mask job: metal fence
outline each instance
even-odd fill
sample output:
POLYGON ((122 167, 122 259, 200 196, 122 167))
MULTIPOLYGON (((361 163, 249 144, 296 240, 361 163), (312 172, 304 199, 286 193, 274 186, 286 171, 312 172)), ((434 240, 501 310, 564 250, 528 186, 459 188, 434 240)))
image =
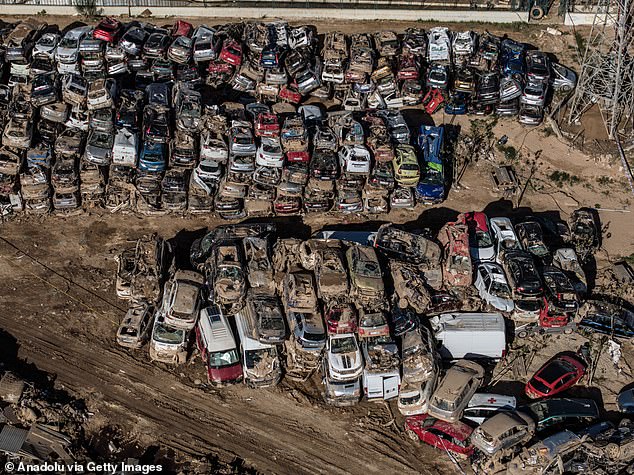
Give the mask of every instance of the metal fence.
MULTIPOLYGON (((508 11, 527 11, 534 0, 320 0, 286 0, 279 2, 271 0, 155 0, 94 0, 96 7, 168 7, 172 8, 195 7, 206 7, 210 8, 221 7, 266 7, 311 9, 328 8, 354 9, 363 8, 417 9, 422 10, 451 10, 480 11, 485 10, 508 11)), ((609 4, 609 0, 558 0, 551 7, 561 15, 565 12, 593 12, 609 4)), ((0 0, 0 5, 51 6, 65 7, 86 4, 89 0, 0 0)))

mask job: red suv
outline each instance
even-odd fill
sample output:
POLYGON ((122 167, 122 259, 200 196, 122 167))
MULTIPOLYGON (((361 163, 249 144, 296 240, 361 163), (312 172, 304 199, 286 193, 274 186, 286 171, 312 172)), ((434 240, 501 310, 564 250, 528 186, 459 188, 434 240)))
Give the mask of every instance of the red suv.
POLYGON ((587 367, 586 363, 577 356, 571 353, 561 353, 556 355, 544 364, 527 383, 525 388, 525 392, 527 396, 533 399, 544 397, 549 397, 562 392, 574 385, 582 378, 585 373, 587 367))
POLYGON ((105 41, 109 43, 116 43, 121 35, 122 30, 122 26, 121 22, 114 18, 109 17, 104 19, 98 24, 93 33, 93 38, 105 41))
POLYGON ((233 39, 228 38, 224 40, 221 52, 219 56, 219 59, 236 67, 240 66, 242 62, 242 47, 240 43, 233 39))

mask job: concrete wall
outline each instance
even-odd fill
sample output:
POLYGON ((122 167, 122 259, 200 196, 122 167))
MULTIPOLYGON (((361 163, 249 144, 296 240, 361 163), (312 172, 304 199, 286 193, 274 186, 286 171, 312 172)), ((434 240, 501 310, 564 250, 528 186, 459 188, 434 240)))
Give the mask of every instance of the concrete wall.
MULTIPOLYGON (((378 20, 461 22, 480 22, 503 23, 527 22, 527 12, 495 11, 419 10, 392 9, 384 8, 323 8, 308 10, 299 8, 249 7, 210 7, 180 7, 176 9, 168 7, 149 7, 153 17, 167 17, 176 16, 188 18, 204 17, 242 19, 282 18, 291 20, 296 19, 378 20)), ((2 5, 2 15, 34 15, 43 10, 48 14, 55 15, 73 16, 77 14, 75 7, 34 5, 2 5)), ((148 8, 132 6, 128 11, 128 7, 103 7, 104 15, 128 15, 137 16, 148 8)))

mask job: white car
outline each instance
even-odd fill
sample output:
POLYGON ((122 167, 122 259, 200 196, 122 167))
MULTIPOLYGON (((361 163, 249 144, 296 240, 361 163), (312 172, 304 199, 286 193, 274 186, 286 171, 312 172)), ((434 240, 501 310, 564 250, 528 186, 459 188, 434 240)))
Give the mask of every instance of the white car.
POLYGON ((210 61, 215 59, 217 55, 218 45, 218 40, 215 34, 215 30, 204 25, 197 27, 192 36, 193 42, 193 59, 195 62, 210 61))
POLYGON ((71 64, 71 63, 76 64, 79 60, 79 48, 81 40, 92 31, 93 27, 89 26, 84 26, 75 28, 67 32, 58 44, 55 53, 55 58, 58 63, 71 64))
POLYGON ((228 159, 229 151, 226 143, 222 136, 206 130, 201 133, 200 142, 200 160, 212 160, 221 163, 226 163, 228 159))
POLYGON ((314 40, 313 30, 307 26, 299 26, 297 27, 291 28, 290 32, 288 36, 288 45, 291 49, 295 49, 304 46, 309 47, 313 44, 314 40))
POLYGON ((260 166, 264 166, 280 168, 284 165, 284 155, 281 143, 279 138, 271 137, 262 137, 260 145, 257 150, 256 157, 256 164, 260 166))
POLYGON ((499 264, 491 263, 482 263, 477 267, 476 274, 475 286, 478 290, 481 298, 490 305, 499 310, 505 312, 512 312, 514 309, 514 302, 512 299, 512 293, 505 276, 503 269, 499 264))
POLYGON ((453 38, 452 46, 453 50, 453 54, 457 56, 469 56, 473 54, 475 50, 476 40, 476 34, 472 31, 464 31, 462 32, 457 32, 453 38))
POLYGON ((198 315, 201 301, 200 294, 201 287, 204 283, 204 279, 202 275, 194 271, 178 270, 172 279, 166 283, 160 313, 164 315, 165 324, 177 329, 190 330, 194 328, 198 315))
POLYGON ((405 416, 423 414, 427 413, 431 396, 436 387, 439 370, 437 364, 434 364, 433 372, 429 378, 421 383, 403 383, 400 388, 397 403, 399 411, 405 416))
POLYGON ((370 166, 371 162, 369 149, 362 145, 346 145, 340 149, 338 154, 341 170, 346 173, 357 174, 363 174, 368 175, 370 172, 370 166))
POLYGON ((477 424, 481 424, 485 420, 499 412, 508 411, 514 411, 516 408, 516 398, 512 396, 496 394, 482 393, 476 393, 472 397, 463 413, 463 418, 472 421, 477 424))
POLYGON ((525 86, 520 97, 520 103, 540 107, 544 106, 547 89, 546 83, 539 81, 531 81, 525 86))
POLYGON ((329 335, 326 345, 326 351, 328 367, 330 375, 333 380, 342 381, 354 380, 362 374, 364 366, 360 348, 355 335, 351 333, 345 333, 343 334, 333 334, 329 335))
POLYGON ((434 27, 428 31, 428 48, 427 57, 428 61, 450 61, 450 41, 448 28, 444 27, 434 27))
POLYGON ((116 98, 116 81, 110 77, 106 79, 98 79, 90 83, 87 96, 87 109, 91 111, 104 108, 111 108, 113 105, 116 98))
POLYGON ((59 34, 50 32, 49 32, 42 35, 39 40, 35 43, 32 56, 35 57, 44 57, 52 60, 55 56, 56 50, 61 38, 59 34))
POLYGON ((201 180, 206 183, 211 182, 219 182, 222 176, 222 169, 221 165, 217 162, 213 160, 205 159, 206 160, 201 160, 197 167, 195 168, 193 173, 201 180))
POLYGON ((490 229, 495 247, 496 255, 495 262, 502 265, 503 253, 510 250, 521 250, 522 248, 516 235, 512 224, 509 218, 505 217, 495 217, 489 219, 490 225, 490 229))

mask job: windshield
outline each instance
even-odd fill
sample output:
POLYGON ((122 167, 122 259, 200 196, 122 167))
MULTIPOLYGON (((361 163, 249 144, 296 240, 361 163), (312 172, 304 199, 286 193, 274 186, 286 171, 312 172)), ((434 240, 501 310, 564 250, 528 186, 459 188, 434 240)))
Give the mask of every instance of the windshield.
POLYGON ((355 352, 357 349, 356 341, 354 337, 348 337, 344 338, 336 338, 331 341, 331 352, 334 354, 346 353, 355 352))
POLYGON ((233 365, 239 362, 239 358, 236 349, 230 349, 232 350, 209 353, 209 366, 213 368, 219 368, 233 365))
POLYGON ((159 323, 155 328, 154 335, 154 340, 160 343, 173 344, 182 344, 185 340, 185 331, 180 329, 176 329, 164 325, 159 323))
POLYGON ((453 411, 455 408, 455 404, 453 401, 449 401, 447 400, 434 397, 434 405, 439 409, 445 411, 453 411))
POLYGON ((421 400, 421 396, 418 392, 416 395, 410 396, 400 397, 399 402, 403 405, 411 405, 416 404, 421 400))
POLYGON ((510 298, 511 294, 511 292, 509 286, 504 283, 493 281, 490 289, 491 293, 503 298, 510 298))
POLYGON ((245 366, 248 368, 254 368, 259 364, 264 361, 271 360, 275 360, 277 357, 277 351, 273 348, 267 348, 269 349, 264 349, 249 351, 245 351, 245 366))
POLYGON ((59 44, 60 48, 77 48, 79 43, 77 39, 67 38, 63 38, 59 44))
POLYGON ((110 148, 111 146, 111 135, 107 134, 94 134, 91 141, 91 145, 102 148, 110 148))
POLYGON ((492 242, 491 237, 489 233, 484 231, 476 231, 475 238, 476 242, 476 246, 479 248, 486 248, 492 246, 492 242))

